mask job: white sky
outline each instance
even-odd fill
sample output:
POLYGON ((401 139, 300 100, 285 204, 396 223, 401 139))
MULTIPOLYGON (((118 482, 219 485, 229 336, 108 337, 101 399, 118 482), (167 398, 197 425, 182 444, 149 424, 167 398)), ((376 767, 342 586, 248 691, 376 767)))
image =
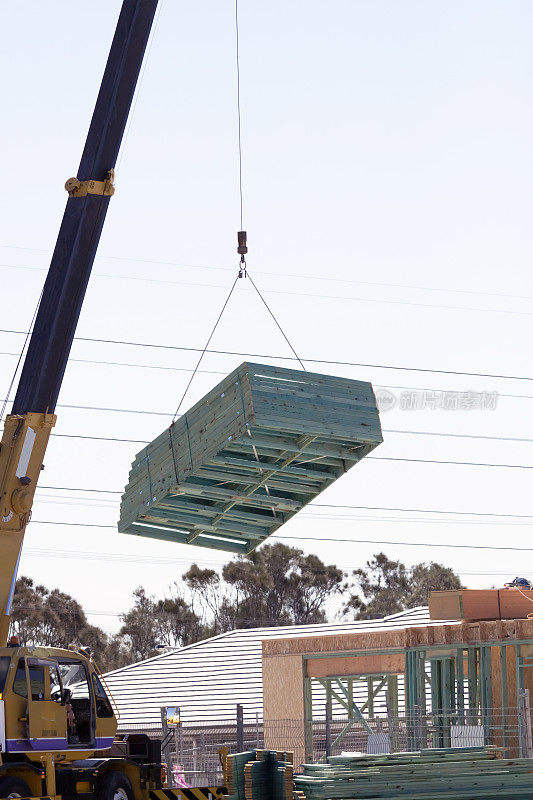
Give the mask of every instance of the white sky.
MULTIPOLYGON (((533 4, 520 0, 401 0, 240 0, 240 15, 246 230, 250 241, 249 267, 301 356, 372 364, 524 376, 532 375, 530 348, 533 307, 531 215, 533 94, 531 41, 533 4)), ((202 346, 234 276, 238 204, 235 94, 234 6, 232 0, 164 1, 118 171, 116 185, 78 330, 80 336, 194 347, 202 346)), ((0 254, 2 330, 26 330, 40 291, 65 204, 64 180, 76 171, 120 6, 118 0, 1 3, 0 64, 2 75, 0 254)), ((83 523, 114 524, 118 517, 118 495, 39 489, 33 520, 80 523, 82 527, 30 524, 20 573, 73 594, 105 630, 115 630, 137 584, 158 595, 173 583, 191 562, 223 564, 225 554, 122 535, 114 530, 83 527, 83 523)), ((384 429, 529 438, 528 443, 388 434, 375 456, 532 465, 532 382, 308 363, 311 369, 370 380, 376 385, 501 393, 495 411, 392 410, 381 415, 384 429)), ((366 460, 320 497, 323 503, 532 515, 530 470, 366 460)), ((173 412, 196 358, 195 353, 76 341, 60 398, 62 404, 173 412)), ((369 511, 330 511, 309 508, 284 527, 282 535, 529 547, 531 521, 369 511)), ((497 584, 518 574, 533 577, 531 553, 300 541, 289 542, 345 568, 358 567, 380 548, 407 563, 435 559, 454 567, 471 588, 497 584)), ((41 486, 122 491, 138 444, 53 438, 41 486)), ((247 284, 241 283, 214 341, 214 349, 287 356, 288 349, 247 284)), ((165 416, 60 408, 56 433, 151 440, 170 422, 165 416)), ((208 354, 188 399, 189 406, 244 358, 208 354)), ((1 392, 6 391, 23 337, 0 331, 1 392)))

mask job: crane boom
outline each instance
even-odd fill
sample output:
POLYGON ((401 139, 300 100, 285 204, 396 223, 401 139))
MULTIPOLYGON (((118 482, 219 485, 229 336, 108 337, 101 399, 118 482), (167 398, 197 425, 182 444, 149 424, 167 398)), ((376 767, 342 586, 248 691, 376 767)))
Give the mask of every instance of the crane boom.
POLYGON ((113 188, 114 169, 157 6, 158 0, 124 0, 88 133, 77 176, 66 183, 69 196, 48 273, 11 413, 6 418, 0 450, 0 647, 7 643, 11 607, 24 535, 51 430, 56 420, 54 413, 73 339, 113 188))

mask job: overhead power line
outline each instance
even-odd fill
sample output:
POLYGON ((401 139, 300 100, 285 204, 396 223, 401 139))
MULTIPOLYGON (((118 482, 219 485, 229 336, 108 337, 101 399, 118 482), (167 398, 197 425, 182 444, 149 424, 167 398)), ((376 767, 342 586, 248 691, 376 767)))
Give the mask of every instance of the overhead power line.
MULTIPOLYGON (((391 522, 402 524, 406 523, 439 525, 443 524, 465 526, 479 525, 489 526, 519 526, 530 525, 532 515, 513 515, 481 513, 455 512, 448 513, 444 511, 439 512, 414 509, 411 513, 420 514, 424 516, 396 516, 399 512, 397 508, 390 510, 395 516, 385 516, 381 513, 389 509, 367 508, 363 507, 359 510, 381 511, 379 516, 372 514, 372 516, 348 513, 358 508, 334 507, 323 514, 321 510, 328 507, 309 504, 299 514, 299 519, 311 519, 323 521, 333 520, 342 522, 359 521, 372 523, 391 522), (316 508, 321 509, 316 514, 316 508), (333 513, 337 511, 343 513, 333 513)), ((56 505, 95 508, 115 509, 118 513, 119 507, 118 499, 111 498, 76 496, 66 497, 62 495, 39 493, 39 501, 45 504, 51 503, 56 505)), ((399 510, 406 514, 408 510, 399 510)))
POLYGON ((458 515, 495 518, 502 518, 533 519, 533 515, 524 515, 503 513, 491 512, 485 512, 450 510, 440 509, 423 509, 399 507, 381 507, 335 504, 313 503, 309 506, 312 507, 346 509, 380 511, 410 513, 423 513, 453 515, 458 515))
MULTIPOLYGON (((355 367, 435 374, 475 377, 503 380, 533 381, 533 377, 493 373, 487 373, 453 370, 444 370, 429 368, 413 367, 394 365, 388 365, 315 358, 307 356, 301 356, 301 361, 334 366, 350 366, 355 367)), ((155 343, 137 342, 129 340, 111 339, 91 337, 74 337, 76 341, 129 346, 141 348, 156 349, 168 351, 193 352, 201 353, 204 348, 179 346, 175 345, 155 343)), ((208 349, 207 353, 219 355, 236 356, 246 358, 271 359, 285 361, 297 361, 297 357, 270 354, 208 349)), ((19 335, 25 335, 25 332, 11 329, 0 329, 0 333, 19 335)))
POLYGON ((533 552, 533 548, 525 548, 509 546, 474 545, 426 542, 410 542, 393 540, 349 539, 324 537, 294 536, 284 536, 273 534, 276 539, 325 542, 332 542, 348 544, 354 543, 363 544, 374 544, 396 546, 460 549, 502 551, 533 552))
MULTIPOLYGON (((111 366, 119 366, 129 368, 191 373, 193 369, 187 368, 162 365, 92 359, 69 358, 69 362, 111 366)), ((170 412, 162 412, 137 409, 129 409, 69 404, 57 404, 57 408, 67 408, 96 411, 103 411, 145 415, 166 416, 171 416, 170 412)), ((372 381, 373 388, 393 389, 433 393, 460 393, 465 389, 446 389, 431 387, 420 387, 400 385, 380 384, 372 381)), ((498 392, 498 398, 533 400, 533 396, 498 392)), ((200 374, 226 376, 227 372, 220 370, 212 370, 200 369, 196 372, 200 374)), ((0 351, 0 355, 17 356, 19 353, 0 351)))
MULTIPOLYGON (((531 469, 533 469, 533 465, 511 464, 507 464, 484 462, 456 461, 449 460, 427 459, 418 458, 377 456, 367 455, 364 461, 374 460, 395 462, 419 463, 490 468, 531 469)), ((118 443, 129 443, 146 445, 151 443, 147 440, 137 440, 113 437, 102 437, 86 435, 66 434, 51 434, 52 437, 71 439, 86 440, 106 441, 118 443)))
MULTIPOLYGON (((533 316, 533 312, 510 309, 472 307, 461 306, 438 303, 428 303, 413 301, 353 296, 344 294, 340 295, 299 291, 269 288, 263 291, 267 294, 314 298, 318 300, 333 300, 347 302, 393 305, 434 309, 495 314, 503 314, 515 316, 533 316)), ((215 284, 204 282, 169 280, 106 275, 101 274, 94 277, 117 278, 122 278, 136 281, 140 280, 152 283, 161 284, 160 283, 205 289, 215 289, 220 290, 226 288, 223 284, 215 284)), ((305 275, 300 277, 305 280, 305 275)))
MULTIPOLYGON (((377 511, 415 513, 423 513, 470 516, 525 519, 533 519, 533 515, 508 513, 468 511, 461 510, 417 508, 403 507, 382 507, 359 505, 344 504, 318 503, 312 502, 306 508, 322 508, 377 511)), ((120 495, 124 494, 124 490, 114 490, 79 487, 49 486, 37 486, 38 490, 98 493, 103 494, 113 494, 120 495)))
MULTIPOLYGON (((383 288, 394 288, 435 293, 459 294, 520 300, 532 300, 533 296, 526 295, 453 288, 441 286, 436 287, 390 282, 367 281, 344 278, 322 274, 298 274, 287 272, 276 272, 260 270, 255 274, 277 278, 304 280, 315 280, 323 282, 367 286, 383 288)), ((169 260, 158 260, 124 256, 123 257, 98 255, 96 261, 107 260, 125 262, 177 267, 189 270, 193 269, 209 271, 233 271, 235 267, 228 265, 191 264, 169 260)), ((182 284, 182 282, 168 279, 139 276, 94 272, 92 277, 169 284, 182 284)), ((23 265, 1 263, 0 267, 45 272, 48 267, 38 267, 23 265)), ((0 246, 5 248, 50 254, 49 250, 45 249, 29 248, 0 244, 0 246)))
MULTIPOLYGON (((531 519, 526 520, 477 518, 451 516, 441 516, 437 517, 429 516, 403 517, 395 516, 370 516, 358 514, 332 514, 314 513, 310 511, 305 510, 300 513, 300 519, 304 520, 311 519, 322 522, 333 521, 343 523, 356 521, 375 524, 384 522, 404 525, 408 524, 441 525, 453 525, 463 527, 482 526, 503 527, 531 526, 531 519)), ((94 508, 116 509, 118 514, 119 504, 113 500, 99 500, 91 498, 76 498, 71 500, 55 496, 41 495, 42 504, 50 503, 63 506, 94 508)))
POLYGON ((149 440, 138 440, 114 437, 108 437, 88 435, 66 434, 52 433, 51 437, 83 440, 88 440, 103 441, 123 443, 142 444, 149 444, 149 440))
MULTIPOLYGON (((87 560, 137 564, 147 564, 166 567, 174 565, 179 566, 189 566, 192 560, 197 564, 204 567, 221 568, 228 562, 223 560, 217 560, 182 558, 168 558, 139 556, 127 554, 108 552, 100 552, 60 550, 45 548, 24 548, 24 555, 45 558, 53 558, 87 560)), ((473 571, 457 571, 459 575, 469 576, 480 575, 507 576, 510 570, 500 571, 473 571)), ((321 568, 310 565, 305 565, 306 570, 321 573, 328 569, 329 564, 321 568)), ((122 613, 104 612, 88 610, 84 609, 87 614, 118 616, 122 613)), ((349 571, 359 568, 361 564, 356 565, 345 565, 342 571, 349 571)))
MULTIPOLYGON (((529 443, 533 442, 533 438, 521 437, 512 437, 455 433, 432 431, 416 431, 397 429, 384 429, 382 433, 422 436, 480 440, 483 441, 496 441, 522 443, 529 443)), ((94 439, 106 441, 131 442, 132 443, 149 444, 149 440, 138 440, 123 438, 87 435, 67 434, 59 434, 55 433, 50 435, 65 438, 94 439)), ((82 406, 78 407, 74 406, 67 406, 71 408, 85 408, 82 406)), ((103 409, 106 410, 119 411, 122 409, 103 409)), ((173 416, 168 414, 159 414, 162 416, 173 416)), ((122 410, 127 413, 127 410, 122 410)))
MULTIPOLYGON (((464 439, 526 443, 533 443, 533 438, 525 437, 497 436, 478 434, 466 434, 449 432, 429 431, 419 431, 399 429, 392 429, 382 428, 383 433, 412 435, 417 436, 446 437, 464 439)), ((173 413, 141 409, 132 409, 112 407, 90 406, 74 404, 57 404, 57 407, 69 409, 99 411, 103 412, 131 414, 172 418, 173 413)), ((69 434, 55 434, 51 435, 66 438, 81 438, 146 444, 149 440, 139 440, 111 437, 69 434)), ((8 399, 2 401, 7 403, 8 399)))
POLYGON ((522 465, 502 464, 478 462, 455 461, 449 460, 425 459, 418 458, 373 456, 365 456, 365 460, 375 460, 395 462, 402 462, 419 463, 463 466, 500 468, 523 469, 533 469, 533 465, 522 465))
MULTIPOLYGON (((274 534, 269 539, 326 542, 333 542, 347 544, 373 544, 396 546, 458 549, 523 552, 533 552, 533 548, 508 546, 475 545, 426 542, 411 542, 392 540, 357 539, 299 536, 285 536, 274 534)), ((77 527, 97 529, 117 529, 115 525, 91 523, 82 523, 54 521, 31 520, 30 524, 39 525, 51 525, 69 527, 77 527)))

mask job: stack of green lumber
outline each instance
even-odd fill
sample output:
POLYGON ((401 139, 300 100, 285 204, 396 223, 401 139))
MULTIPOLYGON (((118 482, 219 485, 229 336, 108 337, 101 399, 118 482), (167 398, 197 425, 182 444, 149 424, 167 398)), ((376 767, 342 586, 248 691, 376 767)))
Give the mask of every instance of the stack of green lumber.
POLYGON ((376 798, 391 800, 437 800, 441 798, 451 800, 510 800, 516 798, 533 799, 533 759, 499 759, 497 750, 488 748, 466 748, 454 750, 432 750, 390 755, 357 757, 341 756, 331 757, 328 764, 314 764, 304 765, 303 774, 294 777, 295 789, 304 793, 307 800, 370 800, 376 798))
POLYGON ((376 400, 370 383, 332 376, 253 363, 244 363, 135 456, 121 504, 119 531, 131 534, 239 553, 250 552, 378 445, 382 437, 376 400))
POLYGON ((293 767, 291 763, 276 761, 273 772, 272 791, 272 800, 292 800, 293 794, 293 767))
POLYGON ((245 794, 246 800, 271 800, 272 796, 272 773, 270 767, 270 763, 265 759, 261 761, 248 762, 244 767, 245 785, 245 794))
POLYGON ((253 750, 227 756, 224 769, 226 782, 230 800, 292 800, 293 778, 292 753, 267 750, 253 750))
POLYGON ((293 784, 293 765, 283 759, 289 754, 274 751, 264 750, 256 752, 257 762, 247 762, 244 767, 245 777, 245 790, 246 800, 292 800, 293 784))
POLYGON ((245 779, 244 770, 247 763, 256 759, 256 750, 250 750, 242 753, 233 754, 227 756, 225 765, 226 781, 229 797, 233 800, 245 800, 245 779))

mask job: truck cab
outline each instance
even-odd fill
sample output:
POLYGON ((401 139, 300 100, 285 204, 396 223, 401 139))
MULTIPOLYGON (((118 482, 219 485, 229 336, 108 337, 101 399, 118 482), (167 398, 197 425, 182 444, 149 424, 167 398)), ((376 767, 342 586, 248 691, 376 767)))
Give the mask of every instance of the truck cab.
POLYGON ((85 759, 96 750, 105 750, 112 746, 117 724, 113 709, 95 665, 86 652, 43 647, 9 647, 0 649, 0 744, 3 762, 23 758, 39 763, 44 752, 55 752, 64 762, 85 759))

